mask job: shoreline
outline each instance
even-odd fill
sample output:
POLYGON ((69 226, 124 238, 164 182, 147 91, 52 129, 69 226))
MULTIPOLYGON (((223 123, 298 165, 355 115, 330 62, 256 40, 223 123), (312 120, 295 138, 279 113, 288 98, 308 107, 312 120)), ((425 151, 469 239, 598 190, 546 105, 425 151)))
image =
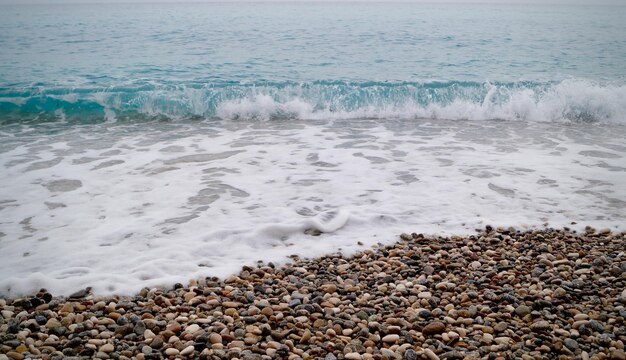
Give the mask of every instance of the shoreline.
POLYGON ((0 299, 0 359, 47 358, 155 359, 166 358, 251 359, 480 359, 536 358, 625 359, 626 327, 626 233, 589 229, 583 233, 552 229, 517 231, 487 228, 474 236, 426 237, 420 234, 402 234, 394 244, 364 250, 349 258, 337 254, 306 260, 294 257, 293 263, 277 267, 270 263, 243 267, 242 271, 221 281, 215 278, 192 280, 188 286, 177 284, 171 289, 144 289, 134 296, 94 296, 85 291, 68 297, 55 297, 43 290, 31 297, 0 299))

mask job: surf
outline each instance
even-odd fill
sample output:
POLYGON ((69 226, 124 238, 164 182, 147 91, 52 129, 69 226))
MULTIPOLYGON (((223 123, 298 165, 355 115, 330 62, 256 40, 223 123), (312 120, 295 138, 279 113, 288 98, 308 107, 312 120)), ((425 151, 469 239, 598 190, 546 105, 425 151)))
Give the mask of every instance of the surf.
POLYGON ((592 122, 626 123, 626 85, 618 82, 614 83, 577 79, 568 79, 563 81, 539 82, 526 81, 514 82, 424 81, 420 82, 354 82, 332 81, 298 82, 223 82, 175 84, 165 82, 160 84, 138 82, 121 86, 73 88, 46 86, 34 88, 0 90, 0 121, 4 124, 61 121, 72 123, 87 123, 111 121, 134 121, 194 119, 209 120, 258 120, 262 121, 286 119, 310 120, 375 119, 417 119, 543 121, 592 122))

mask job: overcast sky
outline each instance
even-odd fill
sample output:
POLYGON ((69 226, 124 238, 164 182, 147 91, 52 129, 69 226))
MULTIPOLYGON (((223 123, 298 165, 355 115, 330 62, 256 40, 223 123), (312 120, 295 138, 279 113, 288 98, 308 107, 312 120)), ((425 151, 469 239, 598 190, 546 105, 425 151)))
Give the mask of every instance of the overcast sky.
POLYGON ((170 3, 199 2, 252 2, 273 1, 296 2, 310 1, 311 2, 335 2, 339 1, 362 2, 406 2, 429 3, 507 3, 524 4, 528 3, 537 4, 569 4, 608 5, 626 5, 626 0, 0 0, 0 4, 58 4, 69 3, 73 4, 88 3, 161 3, 165 2, 170 3))

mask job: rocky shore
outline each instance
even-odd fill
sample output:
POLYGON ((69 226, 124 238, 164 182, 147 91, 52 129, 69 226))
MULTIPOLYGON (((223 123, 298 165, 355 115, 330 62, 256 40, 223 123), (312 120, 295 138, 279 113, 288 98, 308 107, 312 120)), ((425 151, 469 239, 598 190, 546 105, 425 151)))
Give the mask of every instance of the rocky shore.
POLYGON ((171 289, 143 289, 134 297, 98 297, 84 290, 69 297, 54 297, 43 289, 35 295, 18 299, 0 299, 0 360, 32 358, 53 359, 71 358, 128 359, 196 358, 213 359, 619 359, 625 359, 626 325, 626 234, 588 228, 584 234, 551 229, 522 232, 488 227, 475 235, 466 237, 426 237, 419 234, 403 234, 394 245, 365 250, 350 258, 335 255, 309 260, 294 257, 292 264, 277 268, 271 263, 244 267, 241 272, 222 281, 212 278, 193 280, 186 287, 179 283, 171 289))

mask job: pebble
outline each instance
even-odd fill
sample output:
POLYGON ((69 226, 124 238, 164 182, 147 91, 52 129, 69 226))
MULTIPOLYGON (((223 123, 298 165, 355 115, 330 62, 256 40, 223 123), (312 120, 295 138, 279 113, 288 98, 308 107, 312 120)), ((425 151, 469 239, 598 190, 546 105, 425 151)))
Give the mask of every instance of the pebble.
POLYGON ((100 347, 99 351, 106 353, 110 353, 114 351, 115 349, 113 345, 111 344, 105 344, 100 347))
POLYGON ((312 335, 310 331, 308 330, 306 330, 303 334, 300 340, 300 343, 303 344, 307 344, 311 338, 312 335))
POLYGON ((46 322, 45 327, 48 329, 58 328, 63 326, 57 319, 51 318, 46 322))
POLYGON ((419 358, 418 354, 412 349, 407 349, 404 353, 404 360, 418 360, 419 358))
POLYGON ((110 357, 107 353, 100 351, 99 351, 95 354, 95 358, 102 359, 109 359, 110 357))
POLYGON ((427 291, 422 292, 418 293, 418 298, 423 299, 430 299, 432 297, 432 293, 427 291))
POLYGON ((358 360, 362 359, 362 355, 356 352, 351 352, 344 355, 344 358, 348 360, 358 360))
POLYGON ((564 340, 564 343, 566 347, 573 351, 576 351, 579 347, 579 345, 577 341, 573 339, 568 338, 564 340))
POLYGON ((283 267, 261 263, 243 268, 240 274, 231 276, 225 282, 215 278, 198 279, 169 288, 142 289, 136 296, 103 297, 85 290, 80 298, 70 299, 52 296, 44 290, 24 299, 0 299, 0 360, 19 358, 72 358, 127 359, 184 358, 258 360, 272 359, 329 359, 395 360, 485 358, 489 360, 551 358, 573 358, 601 360, 624 359, 623 320, 626 316, 626 282, 625 234, 617 232, 574 233, 557 229, 519 231, 514 229, 491 229, 468 236, 426 236, 408 233, 395 244, 366 249, 352 257, 333 255, 310 260, 297 258, 283 267))
POLYGON ((515 310, 515 312, 519 317, 523 317, 531 313, 532 309, 529 306, 525 305, 519 305, 515 310))
POLYGON ((427 325, 422 329, 422 333, 425 335, 431 335, 440 334, 444 332, 446 328, 446 325, 441 322, 435 321, 437 322, 432 322, 427 325))
POLYGON ((483 333, 482 338, 482 342, 487 345, 489 345, 493 342, 494 336, 488 333, 483 333))
POLYGON ((272 308, 270 307, 266 307, 261 310, 261 314, 266 315, 264 316, 268 317, 272 316, 274 312, 272 308))
POLYGON ((187 356, 193 354, 195 350, 194 346, 191 345, 185 348, 181 351, 180 350, 180 355, 185 356, 187 356))
POLYGON ((543 320, 533 323, 530 328, 534 331, 537 332, 539 332, 546 331, 551 329, 551 326, 549 322, 543 320))
POLYGON ((211 333, 209 336, 209 341, 211 344, 215 344, 219 343, 221 344, 223 340, 221 335, 216 333, 211 333))
POLYGON ((503 322, 499 322, 499 323, 495 325, 493 329, 494 329, 495 332, 500 333, 504 332, 508 327, 507 323, 503 322))
POLYGON ((185 332, 192 334, 199 330, 200 330, 200 326, 197 324, 193 324, 191 325, 190 325, 185 328, 185 332))
POLYGON ((427 348, 428 349, 424 349, 424 355, 430 360, 439 360, 440 358, 439 356, 435 354, 432 350, 427 348))
POLYGON ((389 334, 391 335, 387 335, 382 338, 382 341, 386 343, 396 343, 399 339, 400 338, 399 335, 395 334, 389 334))
POLYGON ((165 354, 168 356, 175 356, 179 354, 179 350, 178 350, 175 348, 169 348, 165 350, 165 354))

